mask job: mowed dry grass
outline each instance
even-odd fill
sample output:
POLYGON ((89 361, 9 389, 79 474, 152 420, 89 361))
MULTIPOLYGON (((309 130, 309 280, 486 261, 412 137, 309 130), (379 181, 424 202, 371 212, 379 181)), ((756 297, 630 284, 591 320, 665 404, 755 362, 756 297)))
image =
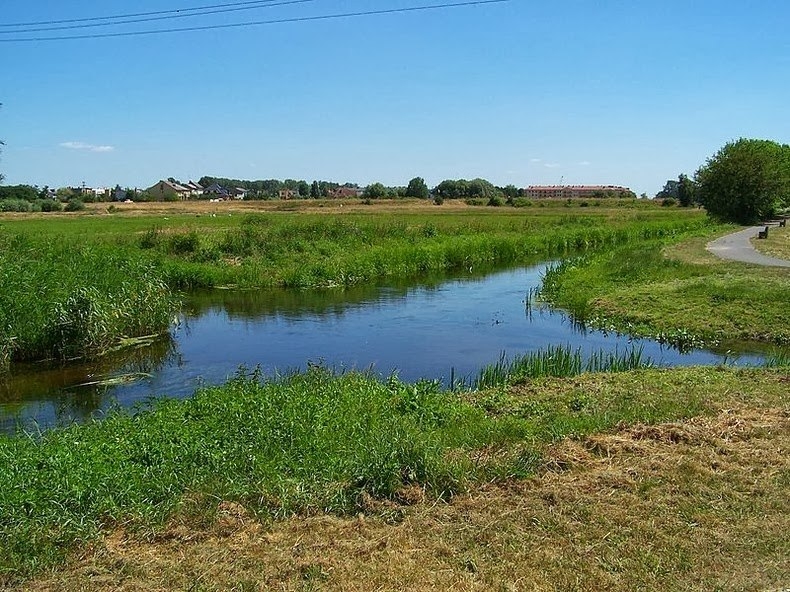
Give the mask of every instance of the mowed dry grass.
MULTIPOLYGON (((545 449, 542 467, 534 478, 483 484, 446 503, 426 498, 419 489, 405 491, 400 504, 371 501, 368 513, 348 518, 316 516, 262 524, 238 504, 222 502, 214 525, 198 527, 185 521, 171 524, 165 531, 146 537, 117 529, 64 568, 18 588, 49 591, 236 590, 778 590, 790 588, 790 414, 786 396, 790 378, 780 372, 759 380, 753 391, 745 387, 750 376, 730 391, 711 394, 719 410, 713 415, 654 425, 624 425, 608 433, 558 441, 545 449)), ((530 387, 513 387, 512 396, 527 395, 530 387)), ((607 382, 595 377, 588 387, 607 382)))
POLYGON ((790 260, 790 234, 787 227, 770 226, 767 239, 753 239, 752 243, 758 251, 767 255, 783 259, 790 260))

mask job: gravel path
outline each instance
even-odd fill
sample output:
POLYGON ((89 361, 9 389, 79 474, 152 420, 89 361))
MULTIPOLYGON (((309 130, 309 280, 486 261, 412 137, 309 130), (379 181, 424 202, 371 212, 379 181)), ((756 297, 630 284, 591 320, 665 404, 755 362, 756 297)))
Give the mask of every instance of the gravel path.
POLYGON ((707 244, 706 249, 720 258, 766 266, 790 267, 790 261, 767 256, 760 253, 751 245, 751 240, 765 226, 755 226, 717 239, 707 244))

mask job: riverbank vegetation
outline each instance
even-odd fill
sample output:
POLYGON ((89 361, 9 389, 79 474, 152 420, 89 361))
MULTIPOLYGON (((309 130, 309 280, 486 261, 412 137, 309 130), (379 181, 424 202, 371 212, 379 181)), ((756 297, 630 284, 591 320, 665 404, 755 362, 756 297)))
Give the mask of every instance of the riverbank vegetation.
POLYGON ((577 321, 596 328, 655 338, 682 347, 723 344, 737 347, 737 341, 760 341, 782 345, 790 344, 790 327, 787 322, 786 302, 790 302, 790 281, 786 269, 766 267, 723 261, 704 251, 706 239, 697 237, 669 246, 660 242, 650 241, 568 259, 552 267, 545 276, 541 297, 571 313, 577 321))
POLYGON ((583 209, 560 202, 540 208, 439 208, 417 201, 412 207, 372 212, 361 203, 345 212, 336 203, 331 211, 321 212, 308 208, 291 212, 268 211, 241 215, 216 209, 210 215, 180 214, 176 207, 168 215, 130 216, 119 210, 101 215, 82 214, 33 217, 7 217, 0 222, 0 240, 4 245, 0 269, 6 278, 0 312, 0 362, 95 355, 121 339, 165 331, 174 312, 176 291, 197 288, 279 286, 297 288, 337 288, 389 278, 419 277, 431 273, 522 263, 647 240, 672 240, 708 229, 709 221, 699 212, 670 211, 648 204, 618 200, 616 206, 583 209))
MULTIPOLYGON (((781 451, 788 443, 786 371, 730 368, 648 369, 613 374, 590 373, 568 378, 540 377, 474 393, 445 392, 432 382, 410 384, 353 373, 336 375, 320 367, 302 374, 269 380, 242 374, 224 386, 200 389, 191 400, 154 402, 153 409, 134 415, 118 410, 100 422, 51 431, 37 437, 0 438, 0 583, 10 585, 68 559, 71 567, 57 573, 58 589, 79 589, 90 577, 92 589, 170 587, 210 589, 298 588, 305 585, 342 590, 365 563, 397 557, 419 573, 435 572, 483 588, 525 577, 575 579, 582 588, 632 589, 638 584, 652 589, 727 588, 738 577, 767 589, 783 582, 782 560, 787 557, 787 458, 781 451), (335 542, 305 549, 296 541, 282 563, 269 562, 258 546, 275 549, 284 529, 298 529, 300 541, 319 538, 326 524, 349 525, 335 542), (203 543, 235 549, 215 561, 227 564, 205 571, 185 562, 166 570, 144 569, 190 547, 198 554, 203 543), (333 544, 351 545, 371 527, 386 544, 346 558, 333 544), (418 546, 428 551, 412 556, 398 539, 415 528, 432 535, 418 546), (544 552, 560 543, 561 555, 544 552), (308 518, 328 514, 338 518, 308 518)), ((395 587, 400 569, 373 569, 383 587, 395 587)), ((441 584, 429 578, 428 589, 441 584)))

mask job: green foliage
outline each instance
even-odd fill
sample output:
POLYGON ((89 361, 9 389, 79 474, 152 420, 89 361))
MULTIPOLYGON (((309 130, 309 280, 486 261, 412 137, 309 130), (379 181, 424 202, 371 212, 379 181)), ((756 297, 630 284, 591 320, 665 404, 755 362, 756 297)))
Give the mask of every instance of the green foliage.
POLYGON ((84 210, 85 208, 83 201, 77 198, 71 198, 68 202, 64 208, 66 212, 75 212, 84 210))
POLYGON ((381 183, 377 182, 366 187, 363 193, 363 197, 367 199, 379 199, 386 198, 391 196, 390 190, 381 183))
POLYGON ((405 196, 410 198, 427 199, 430 193, 429 189, 425 181, 422 177, 415 177, 409 181, 405 192, 405 196))
POLYGON ((757 223, 774 215, 775 211, 790 204, 790 146, 766 140, 741 139, 725 145, 696 172, 696 180, 700 201, 711 215, 723 220, 743 224, 757 223))
POLYGON ((26 201, 31 202, 36 201, 39 197, 39 193, 36 188, 29 185, 16 185, 14 186, 0 186, 0 201, 9 200, 26 201))
POLYGON ((483 179, 475 179, 470 181, 463 179, 458 180, 445 180, 435 187, 432 193, 445 199, 480 199, 485 201, 495 196, 501 197, 501 192, 488 181, 483 179))
POLYGON ((684 174, 681 174, 678 179, 677 194, 678 201, 681 207, 688 207, 695 203, 696 186, 695 183, 684 174))
POLYGON ((66 359, 99 355, 123 338, 142 336, 167 330, 177 304, 163 280, 162 272, 135 255, 121 253, 117 248, 92 246, 63 240, 53 243, 46 238, 22 235, 10 236, 0 235, 0 275, 3 279, 3 289, 0 293, 0 343, 2 367, 15 360, 32 360, 48 358, 66 359))

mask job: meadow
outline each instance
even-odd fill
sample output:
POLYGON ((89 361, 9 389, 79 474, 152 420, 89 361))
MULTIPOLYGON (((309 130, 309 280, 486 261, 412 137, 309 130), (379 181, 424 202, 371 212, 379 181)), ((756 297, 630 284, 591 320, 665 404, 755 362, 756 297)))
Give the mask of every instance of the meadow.
MULTIPOLYGON (((45 589, 362 589, 373 582, 385 590, 409 582, 412 589, 519 587, 527 580, 542 589, 769 589, 787 582, 787 445, 787 355, 779 351, 766 369, 710 368, 658 369, 637 350, 586 359, 566 346, 542 350, 483 368, 475 383, 446 389, 431 380, 414 383, 312 367, 304 373, 268 378, 246 368, 225 385, 199 389, 190 400, 156 399, 148 409, 113 411, 100 421, 0 440, 0 586, 45 589)), ((705 241, 729 228, 712 224, 703 213, 625 201, 595 206, 561 202, 538 207, 508 208, 382 204, 375 212, 365 204, 269 204, 262 210, 94 209, 82 214, 1 217, 2 325, 7 360, 97 355, 125 338, 167 330, 181 289, 271 286, 336 289, 385 277, 417 277, 431 271, 564 257, 546 278, 543 295, 588 323, 692 339, 754 338, 783 343, 780 306, 787 301, 788 279, 780 273, 714 260, 704 252, 705 241), (736 308, 752 323, 749 334, 735 330, 736 308)))

